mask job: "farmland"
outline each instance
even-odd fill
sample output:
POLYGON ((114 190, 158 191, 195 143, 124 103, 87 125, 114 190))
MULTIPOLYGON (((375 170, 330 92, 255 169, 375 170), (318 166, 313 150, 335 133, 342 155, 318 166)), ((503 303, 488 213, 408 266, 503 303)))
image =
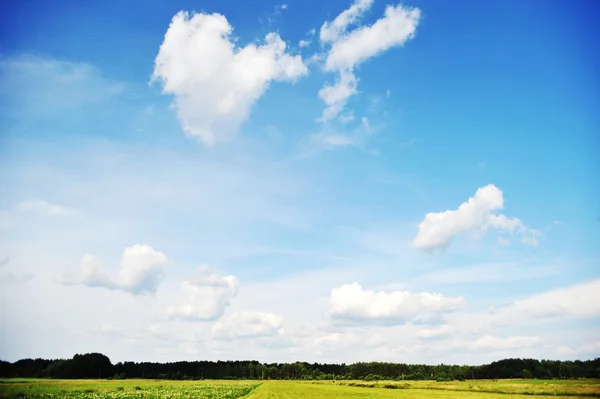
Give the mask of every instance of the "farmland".
POLYGON ((367 397, 380 398, 399 398, 416 399, 427 398, 452 399, 456 398, 489 399, 511 399, 552 396, 563 398, 600 397, 600 380, 515 380, 448 382, 422 381, 379 381, 375 382, 353 381, 226 381, 213 380, 191 381, 137 380, 62 380, 40 379, 0 379, 0 398, 41 398, 52 399, 56 398, 91 399, 101 398, 130 399, 130 398, 163 399, 193 398, 232 399, 241 397, 254 399, 271 398, 363 398, 367 397))

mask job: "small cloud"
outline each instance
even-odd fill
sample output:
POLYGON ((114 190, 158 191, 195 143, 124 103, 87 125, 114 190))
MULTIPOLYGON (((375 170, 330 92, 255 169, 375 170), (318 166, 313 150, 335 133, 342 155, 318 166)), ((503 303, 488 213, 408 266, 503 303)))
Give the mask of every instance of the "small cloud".
POLYGON ((362 125, 366 132, 370 132, 371 130, 371 128, 368 119, 366 117, 362 117, 361 120, 362 125))
POLYGON ((353 144, 353 140, 344 135, 340 134, 330 134, 326 135, 320 135, 315 137, 316 139, 329 146, 348 146, 353 144))
POLYGON ((17 204, 17 210, 24 212, 28 212, 40 214, 46 216, 67 216, 74 215, 78 213, 77 211, 60 205, 53 204, 43 200, 39 199, 30 199, 22 201, 17 204))
POLYGON ((346 124, 354 120, 355 119, 353 111, 349 113, 341 115, 338 119, 342 124, 346 124))
POLYGON ((386 98, 389 98, 391 96, 391 92, 388 88, 386 91, 386 98))
POLYGON ((300 40, 299 43, 299 47, 303 48, 306 47, 310 46, 311 42, 310 40, 300 40))

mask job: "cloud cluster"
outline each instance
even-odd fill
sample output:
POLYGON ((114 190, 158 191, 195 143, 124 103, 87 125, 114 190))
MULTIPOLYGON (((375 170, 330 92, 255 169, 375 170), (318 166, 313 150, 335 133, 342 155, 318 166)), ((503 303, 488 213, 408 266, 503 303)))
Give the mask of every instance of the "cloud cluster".
POLYGON ((460 205, 458 209, 435 213, 428 213, 418 227, 418 234, 412 242, 414 247, 426 250, 443 250, 449 246, 453 238, 460 234, 476 230, 484 232, 490 229, 497 229, 508 233, 520 235, 523 243, 536 246, 541 233, 525 226, 522 221, 516 218, 510 218, 502 214, 495 214, 494 211, 501 210, 504 205, 503 191, 491 184, 477 190, 476 194, 460 205))
POLYGON ((147 245, 137 244, 125 249, 121 257, 120 268, 118 275, 112 276, 104 271, 101 262, 93 254, 85 254, 82 260, 81 270, 75 273, 64 273, 61 279, 61 283, 69 285, 79 284, 91 287, 99 287, 128 292, 135 295, 154 294, 163 278, 163 271, 168 263, 165 255, 147 245))
POLYGON ((349 98, 357 92, 358 79, 355 74, 356 67, 365 61, 393 47, 401 46, 407 41, 414 37, 422 12, 417 8, 406 7, 401 4, 394 6, 387 6, 383 16, 370 26, 359 26, 348 32, 349 27, 358 23, 361 17, 372 5, 373 0, 356 0, 352 6, 340 14, 331 22, 327 21, 322 26, 320 32, 320 40, 322 45, 328 47, 324 68, 326 71, 338 73, 338 78, 333 85, 326 84, 319 92, 318 96, 325 103, 326 107, 321 116, 321 121, 326 121, 336 118, 344 108, 349 98))
POLYGON ((173 105, 185 131, 190 135, 197 137, 209 145, 232 136, 248 117, 251 107, 263 94, 271 82, 276 81, 294 82, 309 71, 299 55, 293 56, 286 52, 286 44, 277 33, 268 33, 262 45, 249 44, 244 47, 238 47, 231 35, 233 28, 223 15, 198 13, 190 15, 186 12, 180 12, 173 17, 155 61, 155 67, 151 80, 161 82, 163 93, 174 95, 173 105))
POLYGON ((198 269, 195 278, 187 280, 182 283, 182 290, 187 294, 187 299, 185 303, 175 306, 168 307, 167 314, 172 318, 178 318, 190 321, 198 321, 215 320, 222 316, 226 308, 237 294, 238 290, 238 283, 236 278, 232 275, 226 276, 221 276, 207 266, 202 266, 198 269))
POLYGON ((364 289, 356 282, 332 289, 330 296, 330 315, 335 319, 342 319, 365 322, 384 323, 400 323, 441 313, 457 310, 466 303, 463 297, 446 297, 441 294, 423 293, 412 293, 408 291, 377 292, 364 289))

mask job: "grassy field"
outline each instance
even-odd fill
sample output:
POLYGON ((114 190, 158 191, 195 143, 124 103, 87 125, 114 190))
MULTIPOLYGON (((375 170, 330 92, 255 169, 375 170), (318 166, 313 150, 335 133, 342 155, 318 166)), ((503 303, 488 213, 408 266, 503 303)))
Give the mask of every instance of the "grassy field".
POLYGON ((473 399, 517 399, 552 396, 563 398, 600 397, 600 380, 549 381, 529 380, 472 381, 458 382, 412 381, 380 381, 374 382, 352 381, 191 381, 133 380, 57 380, 35 379, 0 379, 0 398, 42 398, 53 399, 61 398, 84 399, 114 398, 125 399, 136 398, 159 399, 198 398, 224 399, 245 398, 255 399, 272 398, 308 398, 313 399, 359 398, 456 399, 460 398, 473 399))

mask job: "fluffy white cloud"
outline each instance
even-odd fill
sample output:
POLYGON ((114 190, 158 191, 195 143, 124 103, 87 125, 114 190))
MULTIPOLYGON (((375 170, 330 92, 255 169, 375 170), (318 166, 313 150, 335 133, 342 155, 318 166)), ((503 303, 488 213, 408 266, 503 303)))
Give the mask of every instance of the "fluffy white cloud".
POLYGON ((293 56, 286 52, 286 45, 277 33, 269 33, 262 45, 249 44, 244 47, 237 47, 234 39, 230 37, 233 29, 225 17, 219 14, 194 14, 190 17, 187 12, 180 12, 173 17, 156 59, 152 80, 162 82, 163 93, 174 95, 173 105, 185 131, 189 134, 197 137, 207 144, 212 144, 220 140, 224 140, 236 133, 241 123, 248 118, 252 105, 261 97, 272 81, 294 81, 308 72, 300 56, 293 56))
POLYGON ((540 235, 538 231, 527 228, 518 218, 509 218, 502 214, 492 213, 503 208, 504 200, 502 190, 491 184, 477 190, 476 194, 458 207, 458 209, 435 213, 430 213, 426 215, 424 220, 418 225, 418 234, 412 242, 413 247, 429 250, 445 249, 449 246, 453 238, 462 233, 478 230, 484 232, 491 228, 503 230, 510 233, 515 233, 521 236, 524 243, 537 246, 537 240, 540 235))
POLYGON ((361 321, 388 322, 403 322, 435 314, 457 310, 466 303, 463 297, 446 297, 441 294, 423 293, 412 293, 407 291, 377 292, 363 289, 357 282, 332 289, 330 296, 330 315, 334 318, 361 321))
POLYGON ((220 339, 252 338, 274 336, 280 334, 283 330, 283 321, 281 317, 271 313, 251 311, 239 311, 234 312, 230 315, 222 317, 213 327, 213 333, 215 338, 220 339))
POLYGON ((164 254, 155 250, 147 245, 137 244, 125 249, 121 257, 119 273, 115 276, 111 276, 103 270, 101 262, 92 254, 84 255, 80 272, 74 273, 64 273, 60 281, 66 285, 80 284, 92 287, 100 287, 128 292, 136 295, 151 294, 155 293, 163 277, 163 271, 167 264, 167 259, 164 254))
POLYGON ((238 290, 238 284, 237 279, 233 276, 221 276, 215 272, 208 266, 200 266, 195 277, 183 282, 182 287, 188 298, 186 302, 180 305, 169 307, 167 312, 170 317, 193 321, 196 320, 215 320, 222 316, 226 308, 237 294, 238 290))
POLYGON ((39 199, 30 199, 22 201, 17 204, 17 208, 19 211, 36 213, 47 216, 67 216, 76 214, 77 212, 74 210, 39 199))
POLYGON ((414 37, 421 13, 419 9, 406 7, 400 4, 396 6, 387 6, 383 17, 370 26, 360 26, 347 33, 348 26, 357 22, 364 12, 370 8, 373 0, 357 0, 350 8, 344 11, 331 22, 325 22, 321 28, 320 35, 321 44, 330 46, 325 61, 324 70, 339 72, 339 77, 334 85, 325 85, 319 92, 319 98, 325 102, 326 106, 321 117, 321 121, 328 121, 338 116, 346 105, 349 97, 357 93, 357 79, 354 72, 355 67, 366 60, 391 48, 403 45, 407 41, 414 37))

